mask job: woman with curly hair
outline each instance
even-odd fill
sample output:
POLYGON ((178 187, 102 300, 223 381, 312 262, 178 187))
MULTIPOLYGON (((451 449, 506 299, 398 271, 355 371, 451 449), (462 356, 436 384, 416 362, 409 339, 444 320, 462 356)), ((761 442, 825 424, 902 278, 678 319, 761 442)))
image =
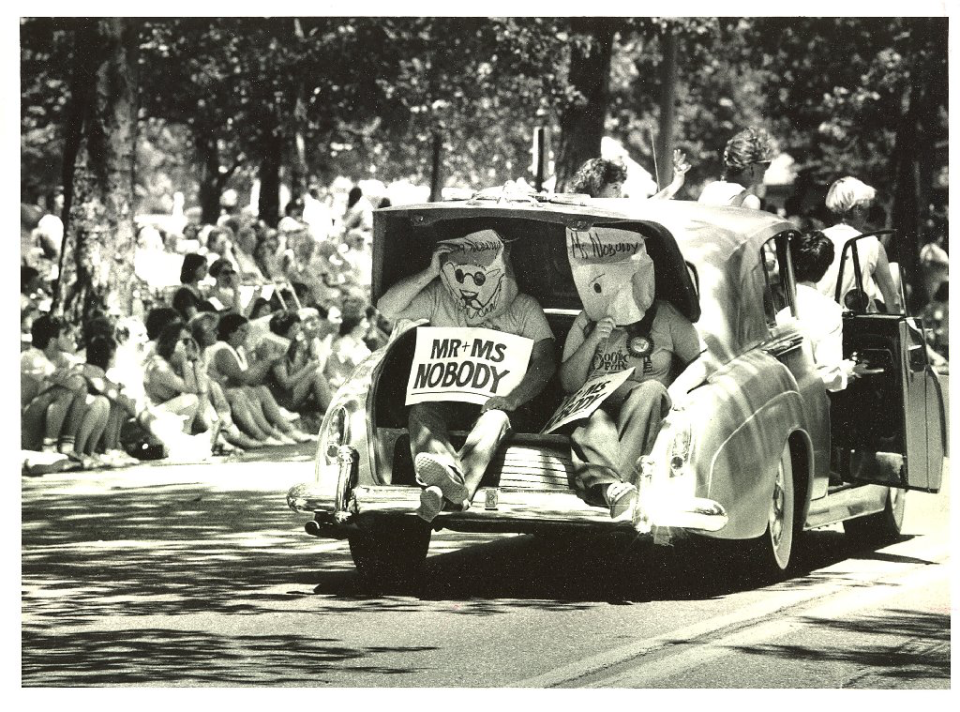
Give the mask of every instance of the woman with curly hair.
MULTIPOLYGON (((593 198, 623 198, 623 186, 628 176, 626 167, 622 162, 601 158, 594 158, 586 161, 579 169, 568 188, 567 193, 586 194, 593 198)), ((673 179, 670 184, 651 197, 653 199, 671 199, 684 184, 686 174, 691 165, 686 162, 685 154, 675 149, 673 157, 673 179)))
POLYGON ((753 191, 762 184, 764 175, 771 162, 774 151, 772 138, 763 128, 750 127, 739 132, 727 142, 723 155, 724 170, 722 180, 707 184, 700 196, 698 202, 710 205, 741 207, 755 209, 761 209, 760 199, 753 191))

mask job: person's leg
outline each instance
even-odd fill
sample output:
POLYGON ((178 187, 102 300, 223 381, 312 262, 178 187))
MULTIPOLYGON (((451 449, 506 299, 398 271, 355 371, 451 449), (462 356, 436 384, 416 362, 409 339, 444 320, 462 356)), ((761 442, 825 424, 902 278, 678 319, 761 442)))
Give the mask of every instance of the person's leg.
POLYGON ((667 415, 671 406, 671 401, 667 389, 658 381, 645 381, 633 390, 621 406, 617 420, 620 448, 618 470, 623 481, 636 485, 639 481, 639 471, 637 464, 639 457, 649 453, 661 428, 663 418, 667 415))
POLYGON ((459 453, 460 460, 467 489, 467 502, 471 501, 477 490, 490 463, 500 445, 511 431, 510 419, 506 412, 494 409, 481 414, 474 425, 459 453))
POLYGON ((281 433, 271 424, 264 411, 263 403, 259 393, 255 387, 250 386, 243 389, 250 405, 250 412, 258 428, 269 438, 276 438, 281 433))
POLYGON ((56 447, 62 424, 74 396, 72 392, 67 389, 59 387, 53 387, 37 395, 26 407, 21 413, 21 448, 29 450, 40 450, 42 446, 51 449, 56 447), (59 410, 51 416, 49 412, 55 407, 59 410), (56 430, 51 426, 57 425, 56 430))
POLYGON ((255 387, 257 396, 261 403, 264 414, 269 422, 277 429, 286 434, 292 433, 295 429, 291 423, 286 419, 280 411, 276 400, 267 386, 263 385, 255 387))
POLYGON ((596 506, 606 506, 605 491, 606 487, 621 480, 617 467, 620 459, 620 443, 616 424, 608 411, 601 406, 575 428, 570 437, 573 463, 574 467, 572 484, 578 496, 587 503, 596 506))
MULTIPOLYGON (((87 400, 88 391, 85 381, 79 377, 71 379, 67 386, 74 395, 67 409, 66 414, 59 432, 59 452, 64 453, 80 452, 75 446, 76 439, 88 409, 87 400)), ((52 432, 55 424, 47 423, 48 431, 52 432)))
POLYGON ((333 393, 328 379, 321 371, 317 371, 314 377, 311 381, 312 390, 315 396, 319 406, 321 414, 325 413, 329 407, 333 397, 333 393))
POLYGON ((425 453, 434 455, 460 470, 459 458, 450 441, 448 425, 450 421, 450 409, 443 403, 430 402, 416 404, 410 407, 408 419, 408 429, 410 436, 410 447, 412 456, 415 461, 418 454, 425 453))
POLYGON ((156 410, 171 413, 179 417, 183 420, 183 431, 189 435, 192 431, 193 423, 198 413, 200 405, 199 397, 195 394, 191 393, 184 393, 157 406, 156 410))
POLYGON ((92 455, 105 429, 109 415, 110 403, 105 396, 87 396, 87 408, 76 437, 75 446, 75 453, 79 455, 92 455))
POLYGON ((259 426, 254 415, 254 408, 244 391, 240 389, 227 389, 226 394, 235 421, 249 436, 258 441, 264 441, 269 437, 268 432, 259 426))
POLYGON ((289 410, 296 410, 302 405, 313 389, 313 378, 302 378, 296 382, 287 394, 286 402, 282 405, 289 410))
POLYGON ((107 422, 103 437, 104 448, 107 452, 120 449, 120 432, 125 417, 126 411, 116 404, 111 403, 107 422))

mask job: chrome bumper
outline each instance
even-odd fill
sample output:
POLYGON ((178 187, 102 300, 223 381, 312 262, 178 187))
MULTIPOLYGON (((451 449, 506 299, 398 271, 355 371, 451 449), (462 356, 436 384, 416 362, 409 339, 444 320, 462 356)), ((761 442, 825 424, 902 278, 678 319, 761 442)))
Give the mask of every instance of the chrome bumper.
MULTIPOLYGON (((632 528, 643 535, 656 529, 675 528, 715 533, 727 524, 727 516, 722 506, 712 500, 692 498, 674 502, 660 501, 648 511, 644 509, 642 496, 635 522, 612 522, 606 509, 587 505, 572 492, 542 491, 523 489, 480 488, 467 511, 441 512, 434 521, 434 527, 461 530, 526 531, 551 525, 632 528)), ((367 514, 413 515, 419 504, 420 488, 411 486, 359 486, 352 489, 344 506, 338 509, 335 494, 312 483, 294 486, 287 495, 288 505, 296 512, 315 515, 324 526, 320 536, 338 536, 330 527, 349 524, 354 515, 367 514)))

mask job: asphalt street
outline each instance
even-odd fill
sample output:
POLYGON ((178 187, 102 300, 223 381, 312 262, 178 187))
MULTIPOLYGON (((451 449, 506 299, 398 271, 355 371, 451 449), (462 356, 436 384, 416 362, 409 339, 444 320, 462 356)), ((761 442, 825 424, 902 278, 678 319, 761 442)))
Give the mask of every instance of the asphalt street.
POLYGON ((22 479, 22 684, 26 687, 95 686, 268 686, 349 688, 430 687, 801 688, 946 689, 950 686, 949 483, 941 495, 910 494, 902 540, 878 551, 854 548, 838 526, 808 534, 797 575, 769 587, 737 573, 723 556, 683 541, 672 547, 645 546, 621 539, 565 541, 528 537, 434 533, 425 581, 415 590, 368 592, 359 588, 346 542, 313 539, 303 532, 304 517, 287 509, 284 496, 290 485, 313 478, 311 446, 262 454, 259 461, 135 468, 98 473, 67 473, 22 479))

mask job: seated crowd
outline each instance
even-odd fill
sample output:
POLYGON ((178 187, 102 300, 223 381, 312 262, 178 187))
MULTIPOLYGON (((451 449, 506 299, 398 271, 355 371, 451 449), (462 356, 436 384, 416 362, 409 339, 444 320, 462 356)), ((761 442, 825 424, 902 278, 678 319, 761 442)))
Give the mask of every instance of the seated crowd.
POLYGON ((199 227, 189 222, 176 236, 147 227, 141 230, 136 260, 148 262, 162 251, 180 260, 180 286, 163 290, 140 289, 133 316, 118 318, 99 312, 79 327, 50 312, 50 284, 57 273, 55 265, 25 256, 21 271, 21 449, 62 454, 86 469, 131 465, 141 459, 164 457, 187 460, 312 440, 335 391, 363 358, 386 343, 390 326, 369 303, 370 234, 353 226, 334 238, 332 229, 320 239, 302 219, 302 204, 293 203, 276 230, 246 216, 225 216, 217 226, 199 227))

